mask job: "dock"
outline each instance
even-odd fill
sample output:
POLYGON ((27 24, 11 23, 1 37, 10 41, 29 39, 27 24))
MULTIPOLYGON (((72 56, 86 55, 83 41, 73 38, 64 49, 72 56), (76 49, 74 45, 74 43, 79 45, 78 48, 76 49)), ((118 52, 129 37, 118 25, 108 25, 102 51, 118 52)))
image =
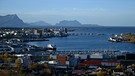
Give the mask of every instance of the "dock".
POLYGON ((72 36, 100 36, 105 34, 99 33, 70 33, 67 35, 72 36))
POLYGON ((57 55, 57 54, 61 54, 62 55, 63 54, 64 55, 68 54, 66 55, 79 54, 90 54, 101 53, 102 55, 102 53, 106 54, 110 53, 108 54, 115 54, 115 53, 120 51, 118 50, 79 50, 81 51, 77 50, 72 50, 68 51, 61 50, 57 51, 53 51, 50 53, 57 55))

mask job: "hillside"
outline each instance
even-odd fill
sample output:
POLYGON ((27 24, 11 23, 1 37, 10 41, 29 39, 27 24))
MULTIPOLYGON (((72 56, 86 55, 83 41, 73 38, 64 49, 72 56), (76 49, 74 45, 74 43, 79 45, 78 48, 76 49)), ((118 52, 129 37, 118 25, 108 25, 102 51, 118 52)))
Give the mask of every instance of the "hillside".
POLYGON ((65 20, 62 21, 59 21, 61 22, 54 24, 57 26, 73 26, 78 27, 76 26, 83 27, 96 27, 100 25, 94 24, 83 24, 76 20, 71 21, 65 20))
POLYGON ((15 14, 11 14, 13 15, 0 16, 0 27, 27 27, 29 25, 25 23, 15 14))
POLYGON ((43 21, 36 21, 38 22, 29 23, 29 25, 36 26, 48 26, 52 25, 43 21))
POLYGON ((66 20, 62 20, 64 21, 60 21, 59 23, 56 23, 56 26, 81 26, 82 24, 76 20, 70 21, 66 20))

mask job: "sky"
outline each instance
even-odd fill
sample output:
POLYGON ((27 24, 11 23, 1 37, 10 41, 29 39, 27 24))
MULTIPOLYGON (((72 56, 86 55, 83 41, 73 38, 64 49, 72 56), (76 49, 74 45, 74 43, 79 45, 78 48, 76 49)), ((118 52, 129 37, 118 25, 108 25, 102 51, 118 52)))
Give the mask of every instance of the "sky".
POLYGON ((39 21, 44 21, 51 24, 55 24, 63 20, 77 20, 82 23, 85 24, 97 24, 105 26, 135 26, 135 0, 0 0, 0 15, 5 16, 3 15, 12 14, 16 14, 25 22, 29 23, 39 21))

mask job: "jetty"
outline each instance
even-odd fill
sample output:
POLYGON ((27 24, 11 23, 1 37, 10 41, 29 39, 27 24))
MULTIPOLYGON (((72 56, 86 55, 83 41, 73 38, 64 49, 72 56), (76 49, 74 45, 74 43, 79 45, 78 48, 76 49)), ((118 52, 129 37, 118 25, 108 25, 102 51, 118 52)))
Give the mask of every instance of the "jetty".
POLYGON ((68 36, 98 36, 103 35, 105 34, 99 33, 69 33, 68 36))
POLYGON ((63 55, 61 54, 66 55, 80 54, 92 54, 99 53, 104 54, 102 53, 106 54, 110 53, 108 54, 113 54, 113 55, 118 52, 121 52, 118 50, 72 50, 68 51, 61 50, 57 51, 52 51, 51 54, 55 54, 55 55, 59 54, 63 55))

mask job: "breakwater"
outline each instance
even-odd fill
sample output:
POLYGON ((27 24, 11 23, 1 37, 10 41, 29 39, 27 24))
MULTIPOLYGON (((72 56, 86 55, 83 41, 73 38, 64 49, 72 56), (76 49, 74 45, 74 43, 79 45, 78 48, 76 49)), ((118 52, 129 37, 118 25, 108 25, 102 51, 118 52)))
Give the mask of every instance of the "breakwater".
POLYGON ((98 36, 103 35, 105 34, 99 33, 70 33, 67 35, 72 36, 98 36))
POLYGON ((65 50, 60 50, 58 51, 54 51, 50 53, 55 54, 62 54, 66 55, 67 53, 67 55, 76 54, 90 54, 101 53, 102 54, 103 53, 108 54, 106 53, 114 54, 121 51, 117 50, 80 50, 82 51, 76 50, 64 51, 65 50))

